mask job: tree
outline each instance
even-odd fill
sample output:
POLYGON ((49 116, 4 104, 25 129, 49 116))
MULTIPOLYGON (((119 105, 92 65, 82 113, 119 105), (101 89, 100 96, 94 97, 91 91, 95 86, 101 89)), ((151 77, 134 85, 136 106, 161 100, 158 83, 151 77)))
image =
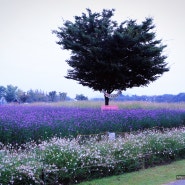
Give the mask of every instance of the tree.
POLYGON ((0 99, 5 96, 6 88, 4 86, 0 86, 0 99))
MULTIPOLYGON (((63 26, 52 32, 60 39, 56 43, 63 47, 61 49, 71 50, 71 55, 70 59, 66 61, 72 69, 69 69, 66 78, 76 80, 81 84, 89 87, 96 91, 103 91, 110 95, 115 90, 125 90, 133 87, 146 86, 160 77, 165 72, 170 71, 165 60, 167 57, 161 53, 166 46, 162 44, 162 40, 157 40, 153 30, 155 26, 152 18, 146 18, 143 22, 139 24, 134 20, 127 20, 118 25, 117 21, 112 21, 111 18, 115 10, 103 10, 102 13, 94 13, 89 9, 87 9, 87 14, 82 12, 82 16, 74 16, 75 20, 74 23, 70 21, 64 21, 63 26)), ((105 98, 105 104, 109 105, 109 97, 104 94, 105 98)))
POLYGON ((76 100, 80 100, 80 101, 84 100, 88 100, 89 99, 82 94, 78 95, 78 93, 75 98, 76 100))
POLYGON ((18 89, 17 94, 16 92, 17 96, 17 100, 18 98, 19 102, 24 103, 28 100, 29 96, 25 93, 27 92, 25 92, 20 89, 18 89))
POLYGON ((67 97, 67 93, 63 92, 59 92, 60 100, 61 101, 65 101, 67 97))
POLYGON ((56 97, 56 91, 53 91, 49 92, 49 97, 52 102, 54 102, 54 101, 56 97))
POLYGON ((12 102, 17 100, 16 94, 17 92, 17 88, 19 87, 11 85, 7 85, 6 91, 5 92, 5 96, 4 96, 7 102, 12 102))
POLYGON ((27 93, 28 98, 27 101, 28 102, 46 102, 47 101, 47 97, 43 91, 39 90, 34 90, 30 89, 27 93))

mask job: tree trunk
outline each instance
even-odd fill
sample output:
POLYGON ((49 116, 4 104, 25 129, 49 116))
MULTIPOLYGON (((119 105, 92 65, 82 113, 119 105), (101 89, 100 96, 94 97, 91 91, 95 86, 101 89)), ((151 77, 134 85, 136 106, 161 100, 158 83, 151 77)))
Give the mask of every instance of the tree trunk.
POLYGON ((105 105, 109 105, 109 98, 105 96, 104 95, 105 101, 105 105))

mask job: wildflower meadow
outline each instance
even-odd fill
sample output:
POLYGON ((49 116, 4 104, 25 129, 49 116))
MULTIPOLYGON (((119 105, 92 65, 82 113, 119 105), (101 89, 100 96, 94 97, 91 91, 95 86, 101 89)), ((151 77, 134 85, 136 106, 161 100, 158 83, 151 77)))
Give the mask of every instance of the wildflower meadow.
POLYGON ((183 158, 185 153, 185 112, 184 105, 165 104, 157 106, 153 104, 139 104, 139 106, 134 106, 129 102, 124 103, 124 106, 120 104, 120 109, 116 111, 101 111, 99 106, 92 106, 86 102, 81 106, 51 105, 46 104, 24 105, 10 105, 0 106, 0 185, 19 184, 33 184, 38 185, 45 184, 49 185, 54 184, 75 184, 84 180, 106 176, 119 174, 137 170, 183 158), (110 139, 108 133, 115 133, 115 137, 110 139))

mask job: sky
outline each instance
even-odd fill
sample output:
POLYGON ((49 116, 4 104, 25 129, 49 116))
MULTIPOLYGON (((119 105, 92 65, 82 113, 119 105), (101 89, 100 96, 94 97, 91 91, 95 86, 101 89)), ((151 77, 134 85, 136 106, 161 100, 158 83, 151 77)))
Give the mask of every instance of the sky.
POLYGON ((102 12, 103 9, 115 9, 113 20, 119 23, 129 19, 136 19, 138 24, 143 21, 147 17, 152 17, 155 25, 155 30, 157 39, 162 39, 162 43, 167 45, 163 54, 167 55, 166 61, 171 70, 165 73, 158 79, 154 82, 150 83, 147 87, 137 87, 121 92, 124 94, 135 95, 150 95, 177 94, 185 91, 185 85, 183 81, 185 78, 185 62, 184 58, 185 46, 185 20, 184 22, 185 13, 184 9, 185 5, 185 0, 95 0, 0 0, 0 86, 13 85, 24 91, 32 90, 41 90, 47 93, 51 91, 66 92, 71 98, 75 98, 76 94, 82 94, 90 98, 98 96, 103 97, 102 93, 81 85, 77 81, 66 79, 67 71, 69 67, 65 61, 70 58, 70 51, 63 50, 56 43, 58 39, 55 34, 52 34, 52 30, 56 30, 63 25, 63 20, 67 20, 74 21, 74 16, 81 16, 84 11, 86 14, 86 8, 90 8, 94 12, 102 12))

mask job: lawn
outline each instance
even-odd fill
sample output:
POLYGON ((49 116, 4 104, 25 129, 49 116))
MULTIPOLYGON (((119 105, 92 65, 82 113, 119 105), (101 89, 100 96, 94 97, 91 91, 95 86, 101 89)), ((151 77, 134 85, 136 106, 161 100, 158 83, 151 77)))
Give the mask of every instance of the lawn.
POLYGON ((148 169, 142 170, 136 172, 126 173, 125 174, 116 176, 99 179, 94 180, 81 183, 78 185, 160 185, 175 181, 176 181, 176 175, 185 175, 185 160, 181 160, 179 161, 173 162, 170 164, 161 166, 153 167, 148 169))

